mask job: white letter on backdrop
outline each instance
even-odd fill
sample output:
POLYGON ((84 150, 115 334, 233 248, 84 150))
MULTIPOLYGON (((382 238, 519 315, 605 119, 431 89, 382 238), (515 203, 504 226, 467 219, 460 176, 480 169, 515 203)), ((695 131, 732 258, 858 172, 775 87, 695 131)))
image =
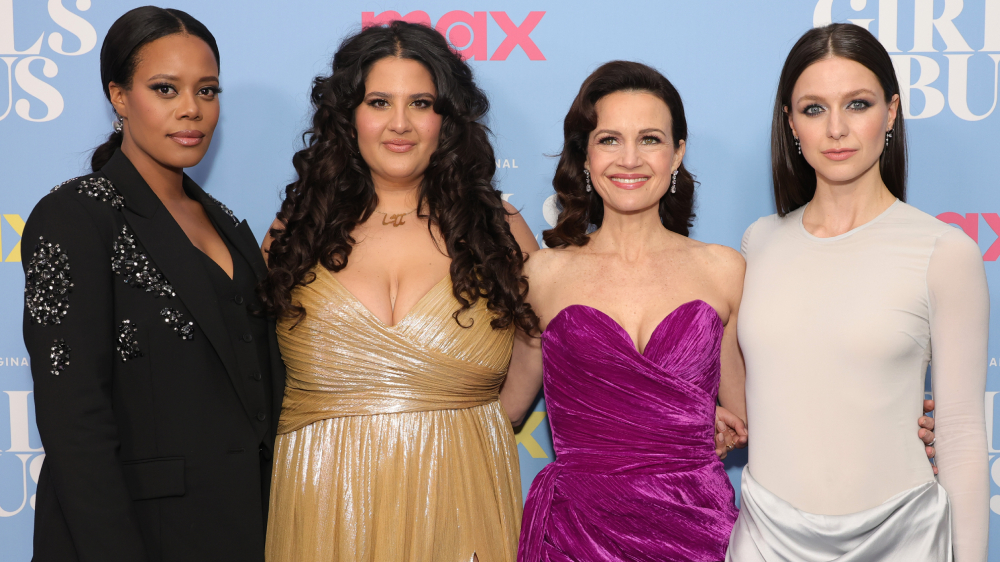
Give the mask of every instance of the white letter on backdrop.
POLYGON ((44 31, 33 46, 26 50, 20 52, 16 50, 14 43, 14 23, 13 0, 0 0, 0 54, 5 55, 39 54, 44 36, 44 31))
POLYGON ((972 54, 963 54, 961 55, 945 55, 949 60, 949 80, 948 95, 949 105, 954 114, 965 121, 978 121, 987 117, 994 111, 997 101, 998 71, 998 64, 1000 64, 1000 55, 996 54, 989 55, 994 62, 994 98, 992 107, 984 115, 974 115, 968 107, 967 93, 968 83, 968 61, 972 54))
POLYGON ((45 77, 52 78, 56 76, 58 68, 55 62, 47 58, 39 56, 32 56, 20 60, 15 67, 15 78, 19 86, 28 94, 35 97, 44 103, 48 110, 44 117, 37 119, 31 118, 29 113, 31 105, 30 100, 22 98, 16 101, 15 110, 20 117, 33 122, 44 122, 53 120, 61 114, 64 108, 64 101, 60 93, 52 86, 36 77, 30 73, 30 63, 36 60, 44 61, 42 72, 45 77))
MULTIPOLYGON (((62 0, 48 0, 48 11, 51 18, 56 24, 73 34, 79 39, 81 44, 79 49, 73 52, 67 52, 63 50, 63 35, 57 32, 49 34, 48 45, 58 54, 75 56, 90 52, 97 45, 97 32, 89 22, 78 15, 70 11, 62 5, 62 0)), ((90 0, 77 0, 76 5, 79 10, 84 11, 88 10, 91 5, 90 0)))
POLYGON ((935 27, 945 43, 945 51, 973 51, 952 21, 961 14, 964 6, 963 0, 944 0, 944 9, 940 18, 934 19, 934 0, 915 0, 914 29, 914 48, 909 52, 934 52, 933 43, 933 32, 935 27))
POLYGON ((930 86, 940 75, 940 69, 937 62, 929 57, 918 55, 891 55, 892 60, 901 89, 901 98, 905 119, 920 119, 932 117, 941 112, 945 106, 945 97, 940 91, 930 86), (925 104, 922 112, 918 115, 912 115, 910 104, 911 98, 910 94, 913 89, 919 90, 924 94, 925 104), (911 78, 911 63, 915 59, 921 68, 919 78, 915 84, 911 78))

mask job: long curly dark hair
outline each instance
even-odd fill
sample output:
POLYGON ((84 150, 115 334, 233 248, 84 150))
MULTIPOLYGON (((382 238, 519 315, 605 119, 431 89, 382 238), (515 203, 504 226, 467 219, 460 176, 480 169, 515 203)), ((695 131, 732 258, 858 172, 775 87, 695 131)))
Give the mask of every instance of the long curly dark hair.
POLYGON ((269 231, 273 239, 268 256, 269 272, 261 287, 261 298, 268 312, 280 317, 302 319, 306 311, 291 300, 292 289, 315 280, 312 270, 318 263, 335 273, 346 266, 355 241, 352 231, 371 216, 378 202, 370 170, 360 155, 354 121, 355 109, 364 101, 366 78, 374 63, 389 56, 418 61, 430 72, 438 93, 433 110, 442 116, 439 143, 424 174, 417 203, 430 228, 438 227, 451 261, 450 271, 454 296, 462 306, 452 316, 460 323, 458 315, 483 297, 494 316, 490 324, 495 330, 515 325, 529 333, 537 332, 539 320, 525 300, 528 284, 522 272, 524 257, 510 230, 500 191, 494 187, 495 160, 488 129, 483 122, 490 106, 485 95, 475 84, 470 67, 452 50, 438 32, 426 26, 397 21, 387 26, 372 26, 344 40, 333 59, 331 75, 315 77, 311 97, 315 111, 311 128, 304 134, 307 146, 292 157, 299 178, 286 187, 285 198, 276 216, 286 227, 269 231))
MULTIPOLYGON (((597 127, 596 103, 605 96, 620 91, 639 91, 651 93, 664 101, 670 112, 672 123, 671 135, 675 146, 682 140, 687 141, 687 126, 682 101, 676 89, 661 73, 644 64, 628 61, 612 61, 601 66, 584 81, 564 120, 564 144, 552 183, 561 209, 556 226, 543 232, 544 243, 549 247, 582 246, 587 244, 590 225, 601 227, 604 211, 603 200, 596 190, 586 191, 584 172, 590 133, 597 127)), ((659 213, 662 224, 669 230, 687 236, 693 223, 694 192, 697 183, 682 163, 678 169, 675 194, 668 191, 659 201, 659 213)))

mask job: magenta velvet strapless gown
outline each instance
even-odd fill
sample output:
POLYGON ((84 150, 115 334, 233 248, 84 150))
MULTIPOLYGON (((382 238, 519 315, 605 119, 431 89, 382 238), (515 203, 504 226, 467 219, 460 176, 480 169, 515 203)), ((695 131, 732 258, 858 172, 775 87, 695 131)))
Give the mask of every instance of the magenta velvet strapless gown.
POLYGON ((686 303, 667 316, 655 329, 643 353, 639 354, 626 331, 607 315, 583 304, 567 307, 552 319, 542 337, 544 361, 544 391, 557 459, 536 476, 526 502, 518 555, 518 561, 723 561, 731 531, 738 514, 734 501, 734 491, 713 446, 715 411, 720 375, 720 348, 724 328, 714 308, 700 300, 686 303))

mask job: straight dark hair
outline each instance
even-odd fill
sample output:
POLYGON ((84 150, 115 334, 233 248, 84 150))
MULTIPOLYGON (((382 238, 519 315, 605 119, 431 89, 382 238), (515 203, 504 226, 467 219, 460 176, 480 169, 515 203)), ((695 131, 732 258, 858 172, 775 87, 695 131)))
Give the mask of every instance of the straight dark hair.
MULTIPOLYGON (((110 28, 102 45, 100 57, 100 69, 103 92, 110 103, 109 83, 113 82, 127 89, 131 87, 141 48, 155 40, 174 34, 189 34, 205 41, 213 52, 218 66, 221 59, 215 38, 201 22, 181 10, 144 6, 129 11, 116 20, 110 28)), ((95 149, 91 161, 92 170, 96 172, 104 166, 123 142, 123 133, 112 132, 107 141, 95 149)))
MULTIPOLYGON (((552 183, 561 209, 556 226, 543 232, 543 238, 547 247, 584 246, 590 241, 587 235, 591 224, 601 227, 605 204, 595 189, 587 193, 584 170, 590 134, 597 126, 596 103, 605 96, 620 91, 648 92, 662 100, 670 111, 672 125, 671 136, 675 147, 687 139, 687 124, 681 97, 669 80, 653 68, 641 63, 628 61, 612 61, 601 66, 584 81, 564 120, 564 144, 552 183)), ((693 223, 694 191, 697 183, 682 163, 678 169, 675 194, 669 191, 659 201, 659 213, 662 224, 669 230, 687 236, 693 223)))
MULTIPOLYGON (((859 63, 874 73, 881 85, 887 104, 900 90, 890 56, 882 45, 868 30, 853 24, 836 23, 807 31, 791 49, 780 75, 773 112, 771 140, 771 165, 775 204, 780 217, 808 203, 814 197, 816 186, 815 171, 798 152, 785 108, 791 108, 791 95, 797 81, 806 68, 821 60, 833 57, 840 57, 859 63)), ((879 160, 879 168, 882 180, 893 195, 902 201, 906 199, 907 153, 903 111, 900 107, 892 129, 892 139, 884 149, 879 160)))

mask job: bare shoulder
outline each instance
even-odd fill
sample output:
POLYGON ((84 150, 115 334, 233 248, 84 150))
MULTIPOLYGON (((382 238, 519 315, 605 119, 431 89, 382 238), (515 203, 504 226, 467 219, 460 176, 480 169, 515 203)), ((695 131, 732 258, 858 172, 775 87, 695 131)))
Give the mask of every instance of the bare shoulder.
POLYGON ((734 291, 741 292, 746 268, 746 263, 742 254, 736 250, 725 245, 700 243, 696 250, 700 256, 700 262, 704 264, 711 279, 717 281, 719 288, 727 292, 734 291))
POLYGON ((704 244, 703 251, 713 263, 723 269, 742 275, 745 271, 746 263, 742 254, 738 251, 728 246, 717 244, 704 244))
POLYGON ((564 259, 565 250, 561 249, 545 248, 532 253, 529 258, 525 262, 524 271, 529 277, 534 276, 544 276, 553 269, 558 267, 558 262, 564 259))
POLYGON ((266 261, 267 257, 267 253, 273 239, 270 233, 271 230, 284 230, 286 226, 285 223, 278 219, 275 219, 270 226, 264 236, 261 247, 262 252, 264 255, 266 261))
POLYGON ((504 200, 503 204, 506 211, 508 212, 507 219, 512 234, 523 252, 530 254, 535 253, 539 247, 534 235, 518 209, 504 200))
POLYGON ((577 253, 575 248, 545 248, 532 253, 525 263, 524 272, 534 286, 546 285, 555 279, 561 278, 568 268, 572 268, 573 256, 577 253))

